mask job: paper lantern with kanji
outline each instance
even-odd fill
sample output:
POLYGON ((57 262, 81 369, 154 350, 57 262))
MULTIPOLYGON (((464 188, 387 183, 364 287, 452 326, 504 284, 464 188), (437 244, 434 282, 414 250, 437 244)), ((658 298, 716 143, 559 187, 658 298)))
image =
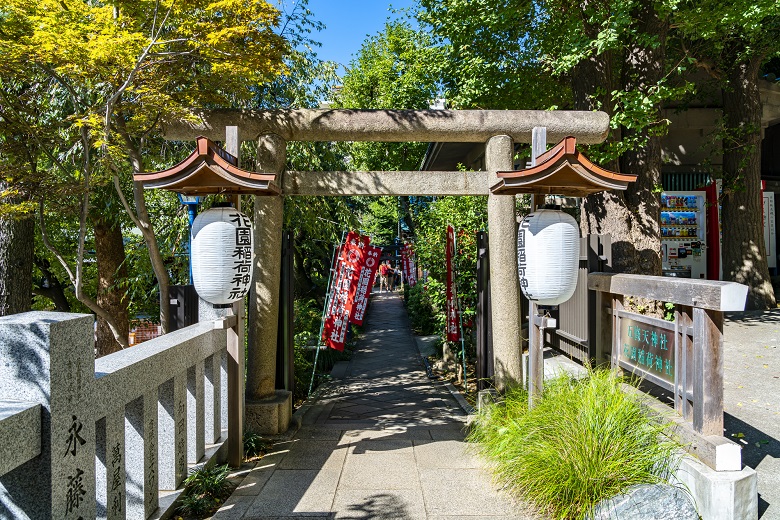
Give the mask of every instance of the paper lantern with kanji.
POLYGON ((543 306, 551 306, 558 305, 568 300, 574 294, 577 284, 579 261, 579 228, 575 219, 570 215, 559 210, 542 209, 528 215, 522 220, 518 232, 518 273, 522 290, 527 298, 543 306))
POLYGON ((210 209, 200 214, 194 221, 192 227, 192 265, 193 283, 200 298, 214 304, 230 304, 241 300, 249 290, 252 278, 253 254, 253 233, 251 221, 246 215, 232 207, 219 207, 210 209))

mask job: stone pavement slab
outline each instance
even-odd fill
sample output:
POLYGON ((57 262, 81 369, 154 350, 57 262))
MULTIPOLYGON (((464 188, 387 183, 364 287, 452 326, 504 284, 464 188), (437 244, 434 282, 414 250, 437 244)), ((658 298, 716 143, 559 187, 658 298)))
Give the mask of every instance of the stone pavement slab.
POLYGON ((742 444, 742 456, 743 464, 755 469, 758 475, 759 518, 763 520, 780 519, 780 399, 780 309, 769 311, 753 311, 727 314, 724 324, 724 435, 742 444))
POLYGON ((356 350, 348 365, 339 367, 341 379, 325 387, 303 418, 303 425, 291 441, 276 443, 273 453, 261 459, 214 517, 218 520, 292 518, 375 519, 532 519, 539 518, 494 488, 481 460, 468 451, 464 438, 467 416, 448 391, 440 383, 428 381, 399 294, 375 294, 356 350))

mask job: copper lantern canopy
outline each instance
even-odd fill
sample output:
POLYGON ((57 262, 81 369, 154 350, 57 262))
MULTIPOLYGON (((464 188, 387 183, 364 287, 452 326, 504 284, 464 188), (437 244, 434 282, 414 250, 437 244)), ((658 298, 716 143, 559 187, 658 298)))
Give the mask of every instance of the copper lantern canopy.
POLYGON ((134 174, 134 181, 141 182, 145 188, 160 188, 187 195, 229 194, 236 195, 244 194, 276 196, 280 194, 280 188, 275 184, 276 178, 275 173, 250 172, 239 168, 237 158, 226 151, 208 138, 200 136, 196 140, 196 148, 190 156, 172 168, 157 172, 134 174))
POLYGON ((566 137, 551 149, 537 157, 535 166, 524 170, 496 173, 500 180, 490 188, 492 194, 526 194, 555 195, 581 197, 606 190, 625 190, 629 183, 636 181, 637 175, 623 174, 609 171, 594 164, 581 153, 576 150, 576 138, 566 137))

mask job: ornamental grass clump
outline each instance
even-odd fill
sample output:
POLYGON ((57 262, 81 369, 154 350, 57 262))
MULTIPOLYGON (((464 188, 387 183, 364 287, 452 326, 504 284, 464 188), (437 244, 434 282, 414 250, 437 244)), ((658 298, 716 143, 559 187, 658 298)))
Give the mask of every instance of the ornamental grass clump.
POLYGON ((208 466, 203 465, 195 467, 184 481, 185 490, 179 501, 177 512, 191 518, 203 518, 213 513, 227 497, 231 495, 232 485, 228 479, 229 469, 228 465, 216 466, 208 466))
POLYGON ((671 437, 671 422, 648 417, 639 395, 622 391, 623 378, 608 370, 592 370, 587 377, 575 381, 563 375, 546 383, 544 394, 533 409, 529 411, 527 391, 519 389, 509 391, 502 402, 490 406, 479 413, 468 439, 475 442, 478 450, 490 461, 498 481, 516 495, 558 519, 582 519, 601 501, 614 496, 637 484, 667 482, 678 461, 680 444, 671 437))

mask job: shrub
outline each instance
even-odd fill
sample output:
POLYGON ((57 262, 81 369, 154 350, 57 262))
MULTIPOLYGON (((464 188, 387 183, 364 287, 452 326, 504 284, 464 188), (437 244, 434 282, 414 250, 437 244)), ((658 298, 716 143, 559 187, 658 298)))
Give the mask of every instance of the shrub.
POLYGON ((679 443, 671 438, 671 423, 648 417, 639 396, 622 391, 623 378, 608 370, 593 370, 583 380, 570 380, 566 375, 546 383, 544 394, 535 408, 529 411, 527 391, 515 389, 508 392, 504 401, 488 407, 479 414, 469 437, 491 463, 497 479, 511 491, 557 519, 584 518, 599 501, 616 496, 634 484, 667 482, 678 461, 679 443))
POLYGON ((202 517, 217 508, 222 501, 230 495, 231 485, 227 479, 229 472, 228 465, 207 467, 203 466, 196 467, 184 481, 185 491, 181 498, 177 513, 197 517, 202 517))
POLYGON ((244 455, 247 460, 263 455, 268 452, 272 445, 269 441, 264 440, 259 434, 248 430, 244 432, 243 441, 244 455))
POLYGON ((412 328, 420 335, 428 335, 440 332, 438 328, 438 322, 435 311, 433 307, 427 286, 422 283, 418 283, 413 287, 405 286, 405 294, 408 294, 407 301, 407 309, 412 328))

